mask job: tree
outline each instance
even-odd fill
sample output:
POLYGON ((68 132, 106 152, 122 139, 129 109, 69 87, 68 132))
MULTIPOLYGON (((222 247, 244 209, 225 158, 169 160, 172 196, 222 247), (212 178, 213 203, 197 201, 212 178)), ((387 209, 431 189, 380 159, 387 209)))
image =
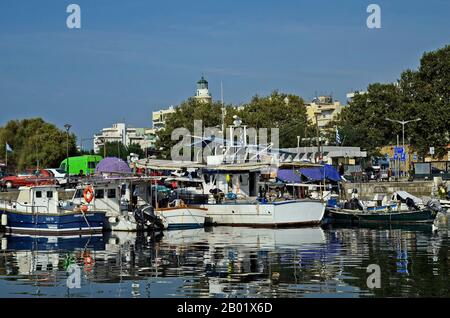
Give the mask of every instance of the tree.
POLYGON ((222 106, 220 102, 207 103, 199 101, 193 98, 191 98, 186 101, 182 102, 176 109, 174 113, 168 115, 166 119, 166 125, 164 129, 157 132, 156 149, 159 150, 159 156, 166 159, 170 158, 171 149, 178 141, 171 140, 172 131, 177 128, 187 128, 194 135, 194 120, 203 120, 203 127, 213 127, 217 126, 220 127, 221 123, 221 110, 222 106))
MULTIPOLYGON (((26 168, 35 168, 39 164, 39 168, 48 167, 59 167, 61 161, 66 158, 67 136, 66 131, 58 129, 55 125, 46 122, 40 118, 31 118, 33 119, 13 120, 8 122, 4 127, 0 127, 0 156, 5 157, 5 144, 7 143, 12 147, 13 152, 8 154, 8 164, 11 170, 22 170, 26 168)), ((77 155, 76 142, 76 138, 74 134, 69 134, 69 156, 77 155)))
MULTIPOLYGON (((126 146, 121 142, 114 141, 116 142, 107 142, 106 145, 106 157, 115 157, 120 158, 125 161, 126 161, 128 156, 132 153, 136 154, 141 158, 145 157, 144 156, 144 152, 139 144, 134 143, 129 145, 128 147, 126 146)), ((97 154, 98 155, 104 156, 104 147, 105 146, 101 145, 97 154)))
POLYGON ((367 93, 356 95, 349 105, 331 125, 337 125, 346 145, 358 146, 368 151, 370 155, 378 154, 379 147, 396 143, 396 136, 402 137, 402 125, 385 121, 386 117, 396 120, 410 120, 421 118, 420 122, 411 122, 405 126, 406 143, 411 145, 423 157, 427 154, 430 146, 435 147, 437 157, 442 157, 450 141, 450 79, 450 45, 433 52, 424 53, 417 71, 407 70, 402 73, 399 80, 396 84, 384 84, 376 83, 369 85, 367 93))
MULTIPOLYGON (((106 142, 106 156, 104 157, 112 157, 121 158, 121 159, 127 161, 128 151, 127 147, 121 142, 115 141, 113 142, 106 142)), ((97 154, 103 156, 105 155, 104 149, 104 145, 101 145, 97 154)))
POLYGON ((251 102, 247 104, 240 110, 235 113, 242 119, 244 124, 255 129, 264 128, 270 129, 275 128, 279 128, 279 147, 297 147, 297 136, 303 138, 307 137, 308 133, 311 129, 307 117, 306 107, 302 98, 296 95, 280 93, 275 90, 270 96, 262 97, 256 95, 252 98, 251 102))

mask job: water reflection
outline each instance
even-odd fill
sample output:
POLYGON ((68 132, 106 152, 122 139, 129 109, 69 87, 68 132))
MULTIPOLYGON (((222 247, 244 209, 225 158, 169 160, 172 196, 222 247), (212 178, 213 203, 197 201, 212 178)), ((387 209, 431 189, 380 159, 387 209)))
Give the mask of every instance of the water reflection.
POLYGON ((432 296, 449 296, 449 242, 447 229, 434 232, 429 226, 412 227, 368 227, 362 228, 342 227, 286 229, 261 229, 230 227, 221 227, 163 232, 150 234, 118 233, 81 237, 53 237, 7 236, 1 238, 0 276, 0 296, 5 297, 291 297, 432 296), (382 272, 380 289, 370 290, 366 284, 367 276, 366 269, 369 264, 378 264, 382 272), (66 282, 69 264, 77 264, 81 269, 81 288, 68 289, 66 282))

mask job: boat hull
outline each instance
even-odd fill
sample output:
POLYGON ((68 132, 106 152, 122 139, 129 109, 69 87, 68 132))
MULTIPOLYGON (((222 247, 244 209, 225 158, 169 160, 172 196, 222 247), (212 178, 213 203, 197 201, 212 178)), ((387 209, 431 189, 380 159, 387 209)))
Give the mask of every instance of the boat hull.
POLYGON ((385 213, 371 213, 357 212, 350 210, 345 210, 327 209, 326 217, 328 221, 332 223, 334 222, 339 223, 339 222, 350 223, 433 223, 436 217, 436 212, 427 209, 418 211, 397 212, 385 213))
POLYGON ((80 212, 53 214, 46 213, 44 214, 35 214, 10 210, 2 212, 7 215, 7 223, 5 226, 5 231, 11 233, 34 233, 66 235, 89 233, 95 233, 102 232, 105 221, 105 212, 89 212, 85 214, 85 218, 80 212))
POLYGON ((157 216, 161 219, 165 229, 175 229, 196 228, 204 227, 207 211, 205 208, 197 207, 176 207, 172 208, 168 208, 158 209, 155 211, 157 216))
POLYGON ((300 226, 315 225, 320 224, 325 212, 325 204, 317 200, 289 200, 287 201, 265 203, 234 203, 212 204, 204 205, 208 208, 207 217, 207 222, 219 225, 244 226, 269 227, 277 227, 300 226))

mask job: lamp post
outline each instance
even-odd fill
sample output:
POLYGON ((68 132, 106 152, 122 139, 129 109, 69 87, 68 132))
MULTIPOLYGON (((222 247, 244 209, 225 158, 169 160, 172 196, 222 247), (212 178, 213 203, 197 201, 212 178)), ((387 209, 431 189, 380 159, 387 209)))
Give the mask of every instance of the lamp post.
POLYGON ((314 112, 314 113, 316 121, 317 137, 317 141, 318 153, 319 155, 318 160, 320 159, 321 155, 320 138, 320 132, 318 119, 318 115, 322 114, 321 113, 320 111, 318 111, 314 112))
POLYGON ((69 131, 72 126, 69 124, 65 124, 64 127, 66 130, 67 134, 66 139, 66 143, 67 167, 68 181, 66 182, 70 183, 70 179, 69 160, 69 131))
POLYGON ((402 147, 404 152, 405 150, 405 125, 411 122, 416 122, 421 121, 421 118, 417 118, 413 120, 404 121, 398 120, 394 120, 387 117, 384 119, 387 121, 398 123, 402 125, 402 147))

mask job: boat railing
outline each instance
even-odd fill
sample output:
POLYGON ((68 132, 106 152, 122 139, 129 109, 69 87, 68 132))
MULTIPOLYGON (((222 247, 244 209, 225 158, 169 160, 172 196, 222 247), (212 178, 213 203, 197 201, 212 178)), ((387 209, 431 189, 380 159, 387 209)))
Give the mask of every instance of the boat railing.
POLYGON ((48 211, 49 207, 50 206, 45 206, 33 205, 23 204, 17 201, 11 201, 11 206, 14 207, 18 205, 25 208, 25 212, 28 213, 37 213, 41 211, 37 210, 34 210, 34 208, 40 208, 47 209, 43 211, 48 211), (31 211, 28 210, 30 209, 31 211))

